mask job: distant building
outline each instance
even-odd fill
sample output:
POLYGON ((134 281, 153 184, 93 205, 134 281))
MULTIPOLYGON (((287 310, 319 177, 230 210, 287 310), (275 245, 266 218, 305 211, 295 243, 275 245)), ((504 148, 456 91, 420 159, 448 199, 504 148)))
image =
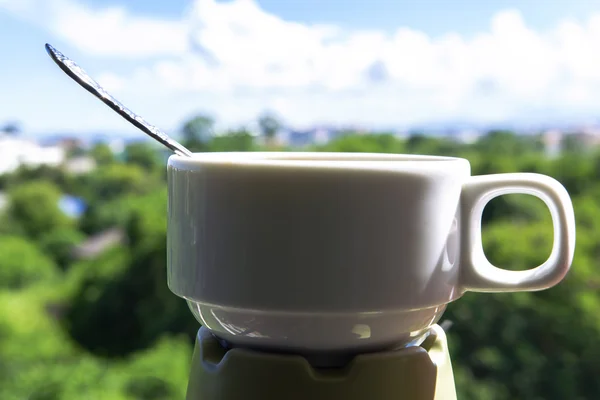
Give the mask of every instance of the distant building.
POLYGON ((62 147, 65 151, 67 153, 84 147, 84 142, 80 138, 64 135, 56 135, 54 136, 44 137, 40 139, 38 143, 46 147, 51 146, 62 147))
POLYGON ((65 137, 60 140, 57 144, 62 147, 68 150, 72 150, 80 148, 82 148, 84 145, 83 141, 79 138, 65 137))
POLYGON ((562 146, 563 137, 564 135, 561 131, 557 130, 549 130, 542 133, 542 140, 545 150, 545 152, 548 156, 553 157, 559 154, 561 150, 562 146))
POLYGON ((65 159, 66 155, 65 149, 61 146, 55 145, 45 146, 40 144, 34 140, 12 135, 0 134, 0 174, 8 173, 18 169, 20 165, 35 166, 44 165, 57 166, 61 165, 65 159))
POLYGON ((407 131, 403 130, 399 130, 394 133, 394 135, 395 137, 400 140, 406 140, 410 137, 410 133, 407 131))
POLYGON ((551 129, 546 131, 541 134, 542 141, 544 145, 546 154, 549 156, 555 156, 564 151, 574 151, 581 152, 595 148, 600 146, 600 129, 596 128, 586 128, 588 127, 567 131, 563 131, 556 129, 551 129))
POLYGON ((63 165, 66 171, 72 174, 83 174, 88 173, 92 171, 96 168, 96 164, 95 160, 91 157, 87 156, 79 156, 81 157, 76 157, 66 160, 63 165))
POLYGON ((591 127, 587 129, 587 127, 580 130, 579 132, 573 133, 578 141, 580 141, 586 148, 600 146, 600 129, 591 127))
POLYGON ((305 147, 311 145, 313 142, 313 138, 310 130, 304 131, 290 130, 288 133, 288 140, 287 144, 293 147, 305 147))
POLYGON ((107 144, 114 154, 118 156, 124 153, 126 148, 127 142, 125 139, 119 138, 113 138, 107 142, 107 144))
POLYGON ((83 199, 76 197, 67 195, 63 195, 59 201, 59 207, 64 214, 74 218, 79 218, 85 211, 87 207, 83 199))
POLYGON ((320 145, 326 144, 326 143, 330 141, 330 131, 326 129, 322 128, 318 128, 314 130, 313 135, 313 140, 315 144, 320 145))
POLYGON ((453 137, 458 141, 465 144, 472 144, 476 142, 482 135, 482 132, 481 132, 477 130, 473 130, 469 129, 470 130, 462 130, 454 134, 453 137))
POLYGON ((332 129, 321 127, 316 127, 304 130, 299 130, 289 129, 281 132, 280 141, 292 147, 305 147, 314 144, 320 145, 325 144, 332 140, 336 136, 336 132, 332 129))
POLYGON ((123 244, 125 240, 125 233, 121 230, 116 228, 114 229, 109 229, 91 237, 83 243, 77 246, 74 251, 74 256, 78 259, 86 259, 96 257, 104 251, 111 247, 118 245, 123 244))

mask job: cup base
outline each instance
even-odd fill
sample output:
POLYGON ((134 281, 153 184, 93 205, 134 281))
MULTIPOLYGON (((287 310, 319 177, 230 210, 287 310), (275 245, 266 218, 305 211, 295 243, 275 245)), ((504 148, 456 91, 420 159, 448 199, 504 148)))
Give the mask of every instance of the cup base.
POLYGON ((309 355, 328 354, 353 354, 387 350, 415 344, 426 334, 431 326, 438 322, 446 308, 446 304, 416 310, 400 310, 348 313, 322 313, 267 311, 218 306, 188 300, 188 305, 197 320, 228 347, 241 347, 272 351, 309 355))
POLYGON ((267 348, 259 348, 233 345, 211 333, 226 351, 236 348, 243 348, 247 350, 252 350, 264 353, 271 353, 279 355, 297 355, 305 358, 310 365, 314 368, 342 368, 349 364, 358 354, 377 354, 383 352, 397 351, 412 346, 420 346, 427 338, 431 334, 431 329, 429 328, 423 333, 407 343, 398 344, 386 347, 380 347, 368 349, 364 348, 359 351, 323 351, 312 351, 300 350, 296 351, 267 348))

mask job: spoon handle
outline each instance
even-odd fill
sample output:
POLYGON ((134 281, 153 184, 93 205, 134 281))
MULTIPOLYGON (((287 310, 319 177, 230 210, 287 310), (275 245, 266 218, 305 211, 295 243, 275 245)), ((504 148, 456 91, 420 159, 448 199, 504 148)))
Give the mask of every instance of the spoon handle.
POLYGON ((49 44, 46 44, 45 47, 48 53, 55 63, 70 77, 80 85, 99 99, 129 122, 177 154, 191 157, 192 153, 182 145, 173 139, 156 127, 147 122, 141 117, 130 110, 108 93, 79 66, 73 61, 64 55, 49 44))

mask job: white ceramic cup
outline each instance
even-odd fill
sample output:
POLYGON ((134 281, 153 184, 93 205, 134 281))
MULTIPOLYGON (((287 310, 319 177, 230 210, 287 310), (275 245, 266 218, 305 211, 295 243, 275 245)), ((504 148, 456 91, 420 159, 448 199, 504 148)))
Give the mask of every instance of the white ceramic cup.
POLYGON ((526 173, 471 176, 469 163, 465 159, 429 156, 346 153, 209 153, 170 157, 168 164, 168 286, 176 294, 186 299, 195 317, 215 335, 234 345, 294 351, 364 351, 406 344, 421 336, 440 318, 447 304, 467 291, 484 292, 538 291, 560 283, 572 264, 575 242, 574 213, 568 193, 558 181, 545 175, 526 173), (527 193, 545 201, 554 222, 554 244, 549 258, 541 265, 525 271, 510 271, 492 265, 484 255, 481 238, 481 216, 486 203, 494 197, 511 193, 527 193))

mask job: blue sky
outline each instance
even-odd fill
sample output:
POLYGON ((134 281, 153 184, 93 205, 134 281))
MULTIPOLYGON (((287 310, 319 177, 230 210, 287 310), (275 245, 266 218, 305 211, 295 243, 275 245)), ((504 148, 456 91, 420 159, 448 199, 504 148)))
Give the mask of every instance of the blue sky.
POLYGON ((233 0, 225 2, 211 0, 131 1, 53 0, 0 0, 0 122, 20 121, 25 131, 34 134, 88 132, 135 133, 134 129, 65 76, 46 55, 43 46, 47 41, 75 60, 132 109, 166 130, 175 131, 185 119, 200 111, 214 115, 223 128, 250 124, 263 109, 277 112, 289 124, 300 127, 316 123, 353 124, 375 127, 402 127, 429 122, 466 121, 481 123, 525 123, 588 122, 600 114, 600 102, 596 100, 600 87, 600 1, 528 1, 272 0, 233 0))

